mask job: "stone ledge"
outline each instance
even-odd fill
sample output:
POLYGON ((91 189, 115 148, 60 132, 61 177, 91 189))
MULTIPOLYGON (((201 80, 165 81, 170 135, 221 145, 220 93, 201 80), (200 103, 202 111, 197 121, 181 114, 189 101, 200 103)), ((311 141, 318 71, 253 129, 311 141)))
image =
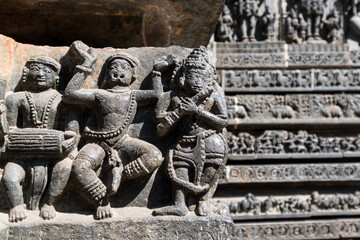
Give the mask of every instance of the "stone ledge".
POLYGON ((91 213, 72 214, 68 213, 58 213, 55 219, 47 221, 40 219, 38 211, 27 211, 27 219, 20 223, 11 223, 7 222, 7 214, 2 212, 0 215, 0 239, 99 239, 196 239, 231 239, 232 232, 234 223, 230 218, 221 216, 205 217, 199 217, 192 213, 185 217, 176 217, 172 216, 158 217, 153 217, 150 209, 129 207, 127 208, 113 209, 114 216, 110 219, 102 220, 95 220, 91 213))

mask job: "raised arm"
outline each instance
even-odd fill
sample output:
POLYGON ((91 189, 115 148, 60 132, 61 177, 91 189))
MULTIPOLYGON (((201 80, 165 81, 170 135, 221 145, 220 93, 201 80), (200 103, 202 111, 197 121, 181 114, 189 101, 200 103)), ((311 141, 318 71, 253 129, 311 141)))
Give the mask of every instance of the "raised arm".
POLYGON ((76 65, 75 73, 71 80, 68 84, 65 90, 63 98, 64 102, 70 104, 91 105, 95 103, 95 90, 81 89, 81 88, 85 80, 92 72, 91 68, 96 61, 96 58, 91 48, 84 44, 80 41, 75 41, 70 48, 75 48, 75 49, 83 59, 85 59, 82 65, 76 65))
POLYGON ((136 99, 138 103, 139 106, 143 106, 155 103, 158 99, 162 92, 161 76, 161 72, 153 70, 152 73, 152 90, 137 90, 136 93, 136 99))
POLYGON ((152 90, 139 90, 136 94, 136 98, 139 105, 141 106, 155 103, 163 92, 162 82, 161 75, 162 77, 162 72, 166 71, 170 67, 175 65, 176 61, 175 57, 171 55, 167 57, 164 56, 159 59, 155 61, 152 72, 152 90))

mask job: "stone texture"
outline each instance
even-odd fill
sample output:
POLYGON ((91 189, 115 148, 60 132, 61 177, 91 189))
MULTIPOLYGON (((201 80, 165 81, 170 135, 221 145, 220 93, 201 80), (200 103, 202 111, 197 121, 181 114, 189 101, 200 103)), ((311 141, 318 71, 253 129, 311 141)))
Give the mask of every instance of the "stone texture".
POLYGON ((124 209, 116 209, 114 213, 114 217, 110 220, 95 221, 91 215, 59 213, 55 220, 43 221, 37 216, 38 212, 29 212, 29 218, 20 224, 10 224, 6 222, 6 214, 0 213, 1 224, 0 225, 0 238, 5 239, 101 239, 179 239, 183 240, 188 239, 231 239, 233 227, 233 222, 230 218, 211 217, 213 218, 197 217, 193 214, 186 217, 151 217, 151 210, 140 208, 126 208, 124 209))
POLYGON ((0 32, 12 37, 21 42, 43 45, 64 46, 70 45, 75 40, 80 39, 90 46, 97 47, 103 47, 107 46, 120 47, 159 46, 179 45, 189 47, 194 47, 207 44, 213 32, 225 0, 176 1, 164 0, 153 0, 149 1, 139 0, 134 1, 130 0, 80 1, 72 0, 66 1, 54 0, 23 0, 8 1, 2 0, 0 12, 1 16, 0 23, 0 32))

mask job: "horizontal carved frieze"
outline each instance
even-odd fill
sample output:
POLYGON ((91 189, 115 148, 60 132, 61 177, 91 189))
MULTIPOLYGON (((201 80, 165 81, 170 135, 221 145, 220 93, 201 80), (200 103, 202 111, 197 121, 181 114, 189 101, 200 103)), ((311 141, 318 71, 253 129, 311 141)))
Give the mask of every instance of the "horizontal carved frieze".
POLYGON ((259 68, 287 68, 298 67, 302 68, 325 67, 356 67, 360 65, 359 57, 360 53, 357 51, 350 51, 348 45, 344 44, 336 44, 338 45, 313 43, 303 44, 282 44, 268 43, 257 43, 252 45, 248 43, 239 44, 221 43, 216 43, 217 53, 217 69, 225 69, 229 68, 234 69, 259 68))
POLYGON ((274 95, 263 95, 243 95, 227 96, 228 113, 231 124, 247 125, 248 124, 256 125, 267 124, 282 124, 286 123, 293 124, 314 124, 318 123, 331 124, 360 124, 360 94, 296 94, 274 95))
POLYGON ((223 86, 226 92, 241 92, 245 93, 252 92, 284 92, 288 91, 297 92, 321 92, 344 91, 348 92, 355 91, 360 91, 360 69, 315 69, 301 70, 298 69, 294 70, 220 70, 219 75, 221 78, 223 86))
POLYGON ((352 181, 360 181, 360 163, 343 163, 339 164, 327 163, 323 163, 319 164, 289 164, 255 165, 232 165, 226 166, 226 168, 223 176, 219 183, 223 184, 262 183, 287 182, 329 182, 352 181))
POLYGON ((296 239, 305 239, 309 240, 316 239, 320 240, 327 239, 354 238, 360 237, 360 219, 355 218, 353 219, 345 219, 301 221, 303 222, 293 221, 262 222, 260 223, 235 223, 234 236, 235 239, 249 239, 253 240, 274 239, 285 239, 289 240, 296 239))
POLYGON ((228 142, 230 151, 229 159, 234 160, 272 159, 292 159, 332 158, 355 157, 360 157, 360 135, 334 136, 328 134, 310 133, 312 132, 302 131, 293 132, 282 130, 268 130, 259 135, 250 134, 246 132, 228 133, 228 142))
POLYGON ((344 194, 320 194, 316 191, 313 191, 310 196, 302 196, 278 197, 270 196, 266 198, 257 198, 252 193, 248 193, 244 199, 240 201, 227 202, 230 210, 231 216, 234 220, 251 219, 264 219, 287 218, 300 218, 316 216, 325 216, 356 215, 360 214, 360 192, 344 194))

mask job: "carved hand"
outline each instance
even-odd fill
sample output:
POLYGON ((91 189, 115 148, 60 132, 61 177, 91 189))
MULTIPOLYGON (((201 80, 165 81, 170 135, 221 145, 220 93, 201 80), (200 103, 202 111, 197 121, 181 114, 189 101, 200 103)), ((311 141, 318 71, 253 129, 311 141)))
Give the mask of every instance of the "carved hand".
POLYGON ((164 56, 163 56, 155 61, 153 68, 153 70, 157 71, 162 72, 168 69, 175 61, 175 60, 174 56, 170 55, 168 57, 164 56))
POLYGON ((191 98, 185 97, 187 98, 181 98, 181 102, 179 107, 180 113, 180 115, 192 115, 196 114, 196 113, 198 109, 197 105, 195 104, 191 98))
POLYGON ((95 63, 97 59, 93 50, 93 49, 88 46, 82 42, 80 41, 75 41, 73 44, 75 48, 81 56, 85 59, 83 64, 82 65, 89 68, 95 63))
POLYGON ((73 131, 65 131, 64 135, 64 139, 65 139, 62 145, 64 154, 65 153, 68 153, 74 149, 74 147, 76 147, 77 138, 77 134, 73 131))

